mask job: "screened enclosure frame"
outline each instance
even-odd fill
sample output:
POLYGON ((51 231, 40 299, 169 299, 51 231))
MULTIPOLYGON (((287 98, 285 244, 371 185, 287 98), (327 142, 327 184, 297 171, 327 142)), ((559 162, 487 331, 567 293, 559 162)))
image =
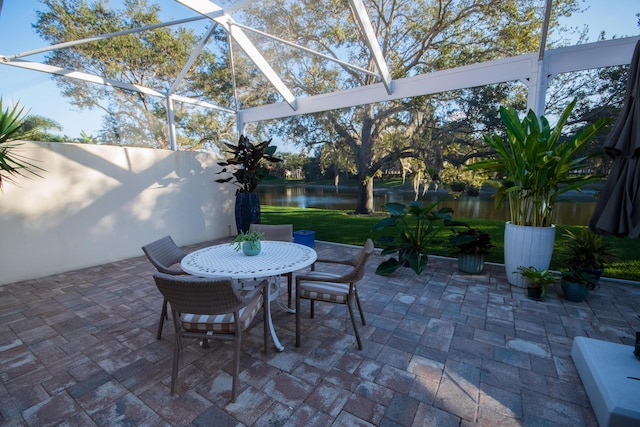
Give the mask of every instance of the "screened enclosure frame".
MULTIPOLYGON (((242 134, 245 124, 406 98, 513 81, 520 81, 527 87, 528 97, 527 107, 540 115, 544 111, 547 83, 554 76, 563 73, 629 64, 636 43, 640 37, 629 37, 553 49, 545 49, 548 26, 553 0, 546 0, 538 53, 531 53, 398 79, 392 79, 363 0, 349 0, 350 12, 375 63, 374 72, 323 54, 237 22, 230 15, 250 4, 252 0, 240 0, 225 7, 208 0, 174 0, 198 14, 193 17, 96 36, 0 57, 0 64, 123 89, 165 99, 171 150, 177 149, 174 119, 174 102, 180 102, 235 115, 237 132, 242 134), (53 66, 23 59, 33 55, 114 37, 197 21, 208 20, 215 23, 203 36, 169 89, 165 91, 119 81, 86 72, 53 66), (206 100, 183 96, 176 92, 180 83, 190 70, 213 33, 216 25, 223 29, 229 38, 239 46, 283 100, 263 106, 241 108, 237 105, 223 106, 206 100), (246 32, 252 32, 357 71, 374 75, 378 83, 339 91, 306 97, 296 97, 249 38, 246 32)), ((233 80, 234 95, 237 88, 233 80)))

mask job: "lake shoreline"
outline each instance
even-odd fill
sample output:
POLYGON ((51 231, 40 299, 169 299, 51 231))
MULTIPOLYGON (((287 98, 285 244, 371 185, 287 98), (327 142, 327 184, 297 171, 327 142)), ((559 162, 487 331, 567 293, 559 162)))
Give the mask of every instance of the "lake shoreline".
MULTIPOLYGON (((297 182, 293 183, 279 182, 258 186, 258 193, 262 205, 289 207, 326 209, 353 212, 356 206, 357 188, 352 185, 340 185, 336 192, 336 187, 330 184, 297 182)), ((510 218, 508 203, 504 202, 496 207, 493 196, 494 192, 492 188, 483 188, 478 196, 470 196, 463 194, 456 198, 443 189, 427 191, 421 198, 424 204, 438 203, 438 207, 447 207, 452 209, 456 218, 470 218, 506 221, 510 218)), ((581 192, 573 191, 563 195, 554 206, 554 223, 559 224, 583 226, 588 225, 596 204, 595 190, 581 192)), ((374 189, 373 213, 386 214, 385 204, 392 202, 405 204, 414 200, 413 189, 404 187, 385 187, 374 189)))
MULTIPOLYGON (((335 185, 325 184, 301 183, 297 182, 293 183, 280 182, 276 183, 267 183, 263 182, 260 187, 288 187, 295 188, 295 187, 336 191, 338 194, 342 191, 357 191, 357 186, 347 184, 339 185, 337 191, 335 185)), ((596 203, 598 190, 590 189, 583 189, 582 191, 572 190, 558 196, 558 201, 566 202, 587 203, 596 203)), ((413 189, 404 187, 388 188, 390 187, 374 187, 374 194, 397 193, 410 194, 414 194, 413 189)), ((479 198, 483 200, 493 200, 493 196, 496 192, 490 187, 483 187, 477 196, 473 196, 463 193, 457 198, 479 198)), ((455 198, 448 190, 440 188, 438 189, 430 189, 422 195, 424 196, 435 195, 440 199, 452 198, 453 201, 455 198)))

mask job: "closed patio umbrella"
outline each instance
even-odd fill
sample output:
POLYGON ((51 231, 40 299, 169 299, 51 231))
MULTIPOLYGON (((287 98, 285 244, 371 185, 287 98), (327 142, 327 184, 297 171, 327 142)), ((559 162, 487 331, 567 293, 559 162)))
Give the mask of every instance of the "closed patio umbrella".
POLYGON ((636 238, 640 237, 640 99, 640 40, 636 45, 630 66, 624 104, 616 123, 604 145, 605 152, 614 159, 609 175, 598 199, 589 226, 594 233, 636 238))

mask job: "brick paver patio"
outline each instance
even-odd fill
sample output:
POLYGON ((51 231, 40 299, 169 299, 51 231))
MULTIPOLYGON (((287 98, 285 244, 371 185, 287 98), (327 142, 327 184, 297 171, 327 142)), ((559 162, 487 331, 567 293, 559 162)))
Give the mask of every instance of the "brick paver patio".
MULTIPOLYGON (((640 330, 640 285, 605 282, 581 304, 562 300, 559 287, 552 288, 546 302, 536 302, 525 298, 524 290, 507 285, 502 266, 488 265, 480 276, 457 273, 456 260, 431 257, 428 270, 419 277, 408 269, 388 278, 372 274, 381 257, 374 253, 359 289, 368 325, 361 327, 365 350, 359 351, 343 305, 317 304, 316 319, 308 319, 308 303, 303 300, 303 346, 295 348, 295 317, 273 304, 274 322, 285 351, 262 354, 260 326, 254 327, 244 339, 238 402, 230 403, 232 344, 215 342, 206 350, 188 341, 178 379, 179 395, 169 394, 174 333, 171 322, 166 322, 162 339, 156 341, 156 330, 162 299, 152 280, 153 267, 142 255, 136 258, 0 287, 0 424, 5 425, 94 425, 159 426, 164 425, 227 426, 598 426, 569 353, 574 336, 584 336, 631 345, 636 330, 640 330)), ((316 248, 322 257, 355 251, 349 247, 317 242, 316 248)))

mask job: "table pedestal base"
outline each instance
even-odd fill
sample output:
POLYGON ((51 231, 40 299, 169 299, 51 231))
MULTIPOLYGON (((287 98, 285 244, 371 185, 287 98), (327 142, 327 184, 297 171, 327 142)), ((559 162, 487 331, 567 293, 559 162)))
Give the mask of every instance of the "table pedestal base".
POLYGON ((273 280, 277 278, 269 277, 269 301, 265 304, 265 308, 267 311, 267 316, 269 325, 270 332, 275 345, 277 351, 281 352, 284 350, 284 346, 280 342, 275 331, 273 324, 271 313, 271 302, 278 299, 280 287, 276 280, 273 280))

